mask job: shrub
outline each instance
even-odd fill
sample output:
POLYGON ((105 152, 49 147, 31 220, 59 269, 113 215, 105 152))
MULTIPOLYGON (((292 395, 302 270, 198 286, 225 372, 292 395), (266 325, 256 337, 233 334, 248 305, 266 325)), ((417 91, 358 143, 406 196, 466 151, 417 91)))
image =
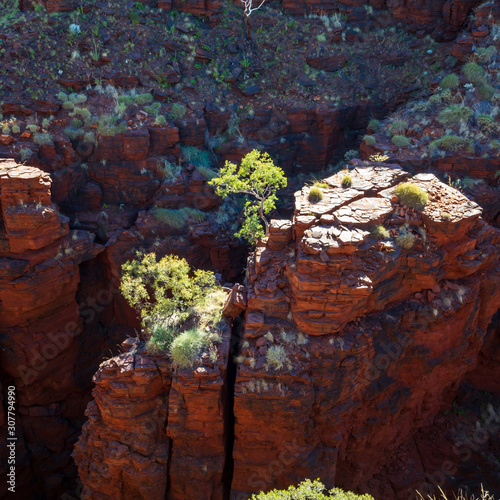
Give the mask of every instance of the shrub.
POLYGON ((421 209, 427 204, 428 200, 428 196, 426 192, 421 188, 415 184, 409 182, 405 182, 398 185, 395 190, 395 193, 398 198, 399 202, 411 208, 421 209))
POLYGON ((23 148, 19 151, 21 163, 22 162, 23 163, 29 159, 30 159, 33 154, 33 152, 31 149, 27 148, 23 148))
POLYGON ((3 135, 9 135, 11 132, 11 130, 9 126, 4 126, 1 131, 3 135))
POLYGON ((442 124, 447 126, 456 125, 462 121, 467 122, 470 117, 472 116, 473 112, 469 107, 452 104, 441 111, 438 116, 438 121, 442 124))
POLYGON ((157 220, 170 227, 177 229, 179 229, 186 225, 189 219, 199 223, 206 219, 206 213, 199 210, 188 207, 186 207, 179 209, 172 209, 158 208, 153 209, 153 214, 157 220))
POLYGON ((478 114, 480 115, 476 116, 476 120, 480 126, 482 131, 488 134, 491 134, 496 132, 498 128, 498 126, 495 120, 492 116, 484 114, 478 114))
POLYGON ((170 349, 173 365, 180 368, 186 368, 191 367, 203 348, 207 348, 210 344, 210 340, 207 334, 196 328, 183 332, 176 337, 172 342, 170 349))
POLYGON ((180 174, 182 169, 180 165, 172 164, 167 160, 163 158, 163 165, 160 164, 160 170, 167 182, 172 182, 176 180, 180 174))
POLYGON ((164 115, 157 115, 154 122, 155 125, 159 125, 160 126, 165 125, 166 121, 166 119, 164 115))
POLYGON ((400 133, 405 132, 408 127, 408 122, 403 120, 398 120, 391 124, 389 128, 389 132, 394 135, 400 133))
POLYGON ((405 148, 409 147, 410 143, 410 141, 406 136, 400 135, 394 135, 391 140, 394 145, 399 148, 405 148))
POLYGON ((500 141, 495 139, 496 140, 492 140, 490 144, 490 148, 495 149, 500 149, 500 141))
POLYGON ((479 85, 478 91, 481 97, 486 100, 490 100, 495 95, 496 89, 489 84, 487 83, 483 83, 479 85))
POLYGON ((97 130, 100 135, 107 136, 113 136, 123 132, 127 131, 127 124, 123 121, 119 122, 119 118, 115 115, 102 115, 99 120, 97 130))
POLYGON ((329 189, 330 187, 328 183, 316 180, 315 182, 314 180, 313 187, 315 187, 325 189, 329 189))
POLYGON ((152 103, 154 99, 151 93, 143 93, 145 94, 140 94, 133 96, 133 102, 139 106, 144 106, 144 105, 152 103))
POLYGON ((205 177, 206 179, 211 180, 216 177, 217 177, 218 173, 214 170, 210 168, 202 166, 197 166, 196 169, 199 173, 205 177))
POLYGON ((455 74, 449 74, 441 80, 440 87, 443 89, 450 89, 458 87, 459 83, 459 79, 457 75, 455 74))
POLYGON ((472 139, 453 135, 449 135, 433 141, 429 144, 429 149, 431 153, 435 151, 438 148, 451 151, 458 151, 465 148, 469 151, 473 150, 472 149, 472 139))
POLYGON ((184 321, 193 316, 193 307, 208 294, 217 288, 214 272, 200 270, 192 271, 186 260, 173 255, 167 255, 158 261, 154 253, 144 255, 138 254, 139 259, 128 261, 122 266, 123 274, 120 289, 127 302, 139 313, 143 324, 151 333, 156 325, 175 327, 182 325, 184 321))
POLYGON ((28 124, 26 127, 27 130, 34 133, 36 132, 38 128, 37 125, 33 124, 28 124))
POLYGON ((75 127, 73 124, 72 126, 68 127, 66 127, 63 131, 64 134, 72 140, 76 139, 83 134, 83 129, 75 127))
POLYGON ((174 103, 171 108, 170 117, 172 120, 176 120, 181 119, 185 116, 186 112, 186 108, 182 104, 174 103))
POLYGON ((382 225, 377 225, 372 229, 371 234, 372 237, 377 240, 386 240, 390 239, 390 232, 382 225))
POLYGON ((411 233, 406 232, 402 230, 400 234, 396 236, 395 241, 396 245, 402 248, 406 249, 410 249, 414 246, 415 242, 415 236, 411 233))
POLYGON ((70 115, 71 116, 77 115, 82 116, 83 119, 86 120, 90 118, 91 114, 89 110, 85 108, 79 108, 75 107, 70 115))
POLYGON ((147 348, 152 352, 165 352, 169 350, 175 337, 175 329, 170 326, 164 322, 159 321, 159 323, 155 324, 151 327, 150 332, 151 336, 147 343, 147 348))
POLYGON ((347 188, 351 187, 352 185, 352 177, 349 175, 344 175, 341 182, 342 187, 347 188))
POLYGON ((149 106, 145 106, 144 109, 146 112, 154 116, 158 115, 159 111, 161 107, 161 103, 157 102, 155 102, 149 106))
POLYGON ((69 99, 68 98, 67 94, 63 92, 59 92, 56 96, 61 102, 65 102, 69 99))
POLYGON ((74 103, 70 101, 64 101, 62 105, 63 109, 72 110, 74 107, 74 103))
POLYGON ((15 134, 19 134, 20 132, 20 127, 17 125, 13 125, 12 128, 12 133, 15 134))
POLYGON ((309 201, 313 203, 315 203, 320 202, 323 198, 323 193, 321 189, 316 187, 312 187, 309 192, 308 197, 309 201))
POLYGON ((364 141, 366 145, 371 146, 376 144, 376 138, 372 135, 365 135, 363 139, 363 143, 364 141))
POLYGON ((312 481, 308 479, 299 484, 297 487, 291 486, 285 490, 275 490, 265 493, 254 494, 250 500, 374 500, 373 497, 367 494, 358 495, 354 493, 335 488, 327 491, 324 485, 318 480, 312 481))
POLYGON ((381 127, 381 123, 379 120, 375 119, 371 119, 369 122, 368 127, 375 132, 375 133, 379 131, 381 127))
POLYGON ((181 152, 182 156, 185 161, 199 167, 211 168, 212 164, 209 152, 205 150, 201 150, 194 146, 181 146, 181 152))
POLYGON ((52 144, 52 138, 51 134, 48 133, 36 132, 33 138, 33 142, 38 145, 47 145, 52 144))
POLYGON ((451 219, 451 215, 447 212, 441 212, 440 216, 443 220, 447 221, 451 219))
POLYGON ((462 69, 463 73, 466 78, 467 82, 474 83, 472 84, 481 83, 484 79, 486 73, 484 69, 476 63, 472 62, 468 62, 462 69))
POLYGON ((277 345, 273 345, 268 348, 266 355, 266 368, 276 370, 280 370, 286 366, 290 368, 292 364, 286 354, 284 347, 277 345))
POLYGON ((479 61, 486 63, 488 63, 494 59, 497 54, 497 50, 495 46, 491 45, 493 46, 485 47, 481 47, 477 48, 476 53, 476 55, 479 61))

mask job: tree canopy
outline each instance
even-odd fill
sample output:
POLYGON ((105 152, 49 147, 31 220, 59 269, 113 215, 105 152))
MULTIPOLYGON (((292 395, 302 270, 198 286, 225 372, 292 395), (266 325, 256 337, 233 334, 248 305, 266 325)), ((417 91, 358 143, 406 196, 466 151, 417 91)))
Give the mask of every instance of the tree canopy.
POLYGON ((242 159, 239 167, 230 161, 226 161, 225 165, 220 171, 219 176, 211 180, 209 184, 216 186, 216 193, 224 198, 231 194, 241 193, 250 196, 254 200, 247 200, 244 211, 245 215, 245 220, 240 231, 234 236, 243 237, 251 243, 255 243, 260 238, 268 235, 269 225, 266 215, 276 208, 277 197, 276 192, 287 185, 287 180, 282 169, 276 166, 268 154, 254 149, 242 159), (263 222, 265 231, 262 227, 259 219, 263 222))

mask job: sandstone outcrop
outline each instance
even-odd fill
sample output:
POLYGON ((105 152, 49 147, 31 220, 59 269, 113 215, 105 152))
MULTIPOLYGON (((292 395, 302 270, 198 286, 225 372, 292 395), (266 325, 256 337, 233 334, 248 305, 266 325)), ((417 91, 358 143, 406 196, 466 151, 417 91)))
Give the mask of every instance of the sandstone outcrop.
POLYGON ((500 267, 497 249, 500 233, 482 220, 480 207, 430 174, 410 175, 397 165, 353 161, 350 170, 324 179, 323 200, 311 204, 308 186, 297 192, 293 221, 272 220, 269 239, 261 242, 249 260, 246 286, 236 285, 227 299, 226 314, 232 317, 245 313, 232 405, 232 381, 224 376, 229 337, 225 336, 226 347, 209 379, 195 371, 172 373, 165 358, 134 351, 104 363, 96 375, 94 397, 87 410, 89 418, 74 454, 84 486, 84 498, 131 498, 185 498, 219 498, 225 487, 234 500, 247 499, 252 492, 286 486, 307 477, 320 477, 325 483, 373 492, 385 499, 407 498, 423 481, 433 461, 419 459, 416 450, 428 437, 412 441, 417 430, 432 424, 438 411, 451 403, 462 380, 473 370, 484 342, 490 340, 489 323, 500 306, 500 267), (415 182, 429 194, 429 202, 421 212, 401 205, 393 191, 401 181, 415 182), (401 471, 383 475, 395 460, 417 460, 410 475, 401 471), (374 239, 372 229, 381 224, 389 231, 384 240, 374 239), (231 479, 220 480, 223 462, 233 471, 231 479), (151 435, 135 422, 153 421, 151 435), (224 449, 220 438, 223 434, 235 443, 224 449), (350 187, 341 186, 345 174, 353 179, 350 187), (411 234, 411 248, 398 237, 411 234))
MULTIPOLYGON (((475 365, 489 324, 500 304, 500 268, 496 249, 500 233, 481 220, 481 209, 459 192, 441 183, 433 174, 419 174, 412 177, 395 165, 357 162, 350 172, 352 187, 342 188, 343 172, 326 179, 323 201, 310 203, 307 186, 297 193, 293 228, 294 238, 281 250, 272 250, 275 235, 250 258, 241 365, 237 374, 234 405, 235 423, 233 498, 244 498, 251 492, 294 483, 305 477, 320 477, 327 483, 353 488, 365 485, 391 456, 421 426, 432 421, 438 410, 453 398, 458 384, 475 365), (400 205, 394 195, 394 187, 403 180, 411 180, 428 192, 430 201, 421 212, 400 205), (416 238, 410 250, 397 246, 397 235, 403 227, 416 238), (391 237, 377 242, 370 231, 381 223, 387 228, 391 237)), ((422 474, 387 483, 382 498, 400 498, 424 480, 422 474)))
POLYGON ((50 197, 51 176, 37 168, 20 165, 12 161, 0 161, 0 343, 2 348, 0 352, 2 378, 6 385, 15 385, 17 394, 18 476, 18 490, 29 498, 36 488, 50 497, 64 492, 65 475, 74 468, 70 455, 70 445, 76 440, 78 432, 77 421, 86 402, 84 395, 89 386, 80 384, 79 367, 82 349, 85 345, 81 337, 83 322, 79 314, 76 296, 79 280, 79 263, 94 257, 104 248, 94 243, 94 236, 86 231, 69 229, 68 218, 60 214, 50 197), (36 486, 33 481, 34 476, 45 479, 36 486))
POLYGON ((230 328, 226 328, 217 347, 217 356, 214 360, 204 353, 201 363, 193 368, 174 371, 167 356, 147 354, 140 348, 104 362, 94 377, 96 386, 93 392, 94 400, 89 403, 85 414, 89 417, 73 455, 83 484, 82 499, 127 499, 135 498, 160 500, 166 497, 180 500, 188 498, 214 500, 223 498, 223 474, 226 460, 227 406, 227 367, 230 328))

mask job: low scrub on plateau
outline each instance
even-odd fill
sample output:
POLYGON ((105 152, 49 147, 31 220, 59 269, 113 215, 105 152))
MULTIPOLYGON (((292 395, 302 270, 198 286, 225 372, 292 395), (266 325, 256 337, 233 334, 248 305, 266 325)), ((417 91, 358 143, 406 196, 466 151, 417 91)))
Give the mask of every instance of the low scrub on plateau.
POLYGON ((262 493, 252 496, 250 500, 374 500, 372 496, 367 494, 360 495, 347 491, 336 488, 329 490, 318 480, 312 481, 308 479, 299 484, 297 487, 291 486, 285 490, 273 490, 267 493, 262 493))
POLYGON ((405 182, 398 185, 395 190, 395 193, 400 203, 409 207, 410 208, 420 209, 424 208, 428 201, 428 194, 421 188, 415 184, 409 182, 405 182))
POLYGON ((148 347, 151 352, 168 352, 171 356, 174 366, 182 368, 191 367, 199 354, 204 350, 217 353, 214 343, 218 338, 218 327, 226 294, 217 283, 213 272, 201 270, 192 271, 186 260, 173 255, 168 255, 157 261, 155 253, 143 255, 138 254, 138 258, 127 262, 122 266, 123 274, 121 285, 121 292, 130 305, 136 310, 140 317, 144 328, 149 336, 148 347))

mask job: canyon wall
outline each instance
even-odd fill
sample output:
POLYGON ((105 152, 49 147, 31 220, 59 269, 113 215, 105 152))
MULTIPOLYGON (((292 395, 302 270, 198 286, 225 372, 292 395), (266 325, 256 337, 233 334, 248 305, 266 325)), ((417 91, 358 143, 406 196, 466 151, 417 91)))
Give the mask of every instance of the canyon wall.
MULTIPOLYGON (((206 428, 212 426, 212 408, 221 401, 220 381, 209 395, 200 384, 196 390, 204 406, 189 405, 190 396, 185 394, 186 410, 180 413, 169 391, 170 371, 158 368, 158 359, 168 367, 168 357, 126 354, 102 364, 96 376, 95 401, 88 406, 89 421, 74 452, 87 499, 99 494, 104 498, 143 498, 152 480, 147 471, 163 470, 164 476, 153 496, 166 494, 166 498, 214 498, 222 461, 229 461, 231 499, 243 500, 255 492, 296 483, 305 477, 320 477, 326 484, 372 492, 377 499, 405 498, 425 480, 426 464, 415 458, 415 446, 406 453, 416 460, 409 475, 406 468, 378 479, 381 472, 422 427, 432 424, 439 410, 451 403, 462 380, 476 365, 491 319, 500 307, 500 267, 497 250, 500 232, 482 220, 480 207, 430 173, 412 176, 396 165, 354 161, 349 172, 351 187, 341 185, 345 172, 326 178, 321 202, 309 202, 309 186, 296 193, 294 220, 272 220, 270 235, 249 258, 246 285, 236 286, 229 296, 226 313, 234 317, 245 311, 233 404, 229 396, 233 390, 231 379, 222 388, 227 409, 234 417, 234 434, 230 417, 222 421, 232 444, 216 461, 219 468, 196 494, 178 485, 177 458, 174 452, 165 465, 158 457, 170 446, 176 447, 175 428, 187 429, 193 420, 206 419, 206 428), (142 484, 131 471, 119 476, 117 464, 128 463, 149 435, 127 419, 155 414, 155 447, 141 453, 142 484), (410 179, 428 192, 430 201, 422 212, 404 207, 394 195, 395 185, 410 179), (390 233, 385 240, 374 240, 371 230, 382 223, 390 233), (138 372, 143 363, 152 370, 151 385, 138 372), (412 248, 403 248, 399 235, 411 233, 412 248), (122 438, 121 430, 127 428, 138 434, 135 440, 122 438), (135 396, 129 401, 121 398, 130 391, 135 396), (150 408, 158 393, 162 402, 150 408), (160 384, 162 370, 169 373, 160 384), (118 417, 110 416, 117 407, 118 417)), ((183 447, 197 466, 192 479, 213 460, 211 445, 183 447)), ((190 388, 204 365, 173 375, 182 378, 182 386, 190 388)))

